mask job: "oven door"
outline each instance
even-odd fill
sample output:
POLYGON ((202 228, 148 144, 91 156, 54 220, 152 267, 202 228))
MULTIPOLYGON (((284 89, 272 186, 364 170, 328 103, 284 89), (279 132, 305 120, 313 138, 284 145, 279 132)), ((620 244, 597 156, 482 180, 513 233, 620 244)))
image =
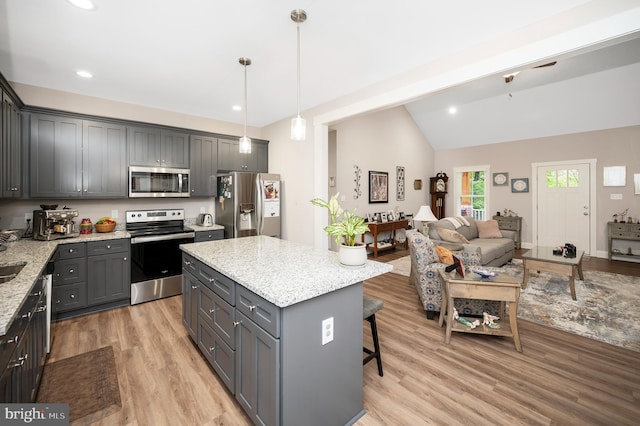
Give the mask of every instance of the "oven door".
POLYGON ((131 238, 131 305, 135 304, 181 294, 182 268, 180 244, 190 243, 194 242, 195 233, 190 232, 175 234, 135 237, 131 238))

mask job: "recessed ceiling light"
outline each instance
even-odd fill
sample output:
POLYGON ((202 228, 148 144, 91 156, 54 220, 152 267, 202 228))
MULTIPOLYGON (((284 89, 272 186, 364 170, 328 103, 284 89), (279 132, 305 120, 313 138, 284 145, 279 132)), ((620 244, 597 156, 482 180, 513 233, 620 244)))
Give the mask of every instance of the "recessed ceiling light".
POLYGON ((242 109, 243 108, 239 105, 236 105, 232 106, 232 109, 235 111, 241 111, 242 109))
POLYGON ((90 0, 68 0, 71 4, 75 6, 84 10, 89 10, 87 11, 95 10, 96 8, 95 4, 90 0))
POLYGON ((457 113, 457 108, 454 106, 450 106, 448 110, 449 114, 453 114, 452 115, 457 113))
POLYGON ((84 70, 80 70, 76 71, 76 74, 81 77, 86 78, 92 78, 93 76, 93 74, 88 71, 84 70))

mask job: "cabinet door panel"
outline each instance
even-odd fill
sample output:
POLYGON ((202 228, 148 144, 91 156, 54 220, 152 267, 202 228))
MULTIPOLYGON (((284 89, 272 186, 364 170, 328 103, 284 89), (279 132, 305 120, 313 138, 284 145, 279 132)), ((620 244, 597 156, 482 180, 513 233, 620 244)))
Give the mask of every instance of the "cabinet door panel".
POLYGON ((280 348, 279 341, 271 336, 242 314, 237 312, 239 324, 237 328, 236 369, 236 399, 256 424, 279 425, 279 412, 278 408, 280 391, 280 382, 278 373, 280 362, 280 348))
POLYGON ((0 150, 2 153, 2 173, 0 177, 0 182, 2 183, 0 196, 7 198, 18 198, 22 196, 22 145, 21 136, 22 132, 20 111, 10 98, 5 94, 3 97, 2 106, 0 115, 1 129, 0 139, 2 140, 2 146, 0 150))
POLYGON ((34 114, 31 118, 30 151, 30 173, 31 197, 81 197, 82 175, 82 120, 53 116, 34 114))
POLYGON ((130 296, 130 272, 129 257, 128 253, 114 253, 109 255, 90 256, 87 261, 88 277, 87 281, 88 289, 88 306, 96 305, 129 298, 130 296))
POLYGON ((62 312, 70 310, 83 308, 87 306, 87 291, 86 282, 80 283, 53 287, 52 302, 52 313, 62 312))
POLYGON ((189 168, 189 139, 187 134, 167 132, 162 132, 161 157, 161 163, 162 167, 189 168))
POLYGON ((201 350, 209 362, 232 394, 235 394, 235 352, 225 344, 223 340, 203 321, 200 321, 198 327, 198 345, 201 350))
POLYGON ((191 196, 216 196, 216 190, 217 152, 217 140, 212 137, 198 136, 192 135, 190 138, 190 159, 189 166, 191 174, 191 196))
POLYGON ((161 167, 161 131, 153 128, 137 127, 129 127, 127 133, 129 153, 129 165, 152 166, 161 167))
POLYGON ((55 262, 52 278, 54 286, 72 284, 72 283, 85 282, 87 277, 86 272, 86 258, 82 257, 83 258, 77 258, 60 260, 55 262))
POLYGON ((126 127, 112 124, 94 121, 83 121, 83 192, 86 197, 126 197, 128 188, 127 169, 127 150, 126 127))

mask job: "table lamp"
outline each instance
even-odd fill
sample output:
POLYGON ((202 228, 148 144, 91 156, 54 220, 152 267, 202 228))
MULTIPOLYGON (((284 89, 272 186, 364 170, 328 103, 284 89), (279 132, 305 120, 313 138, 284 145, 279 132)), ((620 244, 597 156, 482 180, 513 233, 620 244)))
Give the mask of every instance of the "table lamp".
POLYGON ((438 221, 438 217, 437 219, 429 206, 421 206, 418 212, 414 218, 413 217, 414 222, 417 221, 422 222, 422 234, 428 237, 428 223, 438 221))

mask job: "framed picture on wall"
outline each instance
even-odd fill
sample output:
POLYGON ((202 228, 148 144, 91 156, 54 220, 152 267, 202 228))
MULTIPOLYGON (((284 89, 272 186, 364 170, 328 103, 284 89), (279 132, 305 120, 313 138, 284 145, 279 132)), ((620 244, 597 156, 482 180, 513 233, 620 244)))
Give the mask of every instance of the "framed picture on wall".
POLYGON ((369 203, 388 203, 388 172, 373 171, 369 171, 369 203))

